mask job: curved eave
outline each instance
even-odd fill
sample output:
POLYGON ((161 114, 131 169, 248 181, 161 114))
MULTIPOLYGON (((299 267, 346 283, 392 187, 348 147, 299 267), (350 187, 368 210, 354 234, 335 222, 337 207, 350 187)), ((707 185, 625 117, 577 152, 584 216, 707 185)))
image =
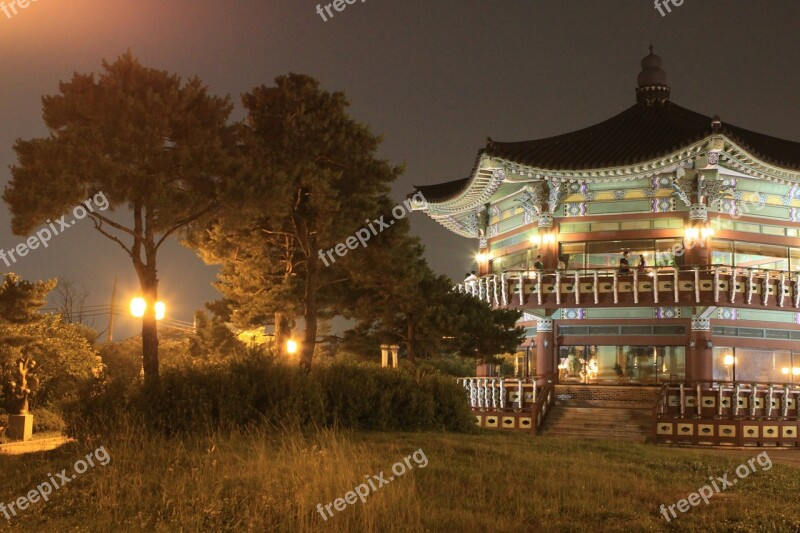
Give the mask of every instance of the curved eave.
POLYGON ((530 181, 552 180, 564 182, 580 180, 585 181, 613 182, 632 181, 674 171, 679 166, 687 167, 699 156, 706 156, 711 152, 719 152, 721 166, 767 181, 789 184, 800 183, 800 171, 788 168, 782 168, 765 162, 725 135, 712 135, 664 156, 625 166, 576 170, 558 170, 528 166, 514 161, 500 158, 492 158, 482 154, 467 187, 455 197, 441 202, 429 202, 421 210, 453 231, 464 236, 477 237, 462 230, 458 231, 452 227, 458 225, 453 216, 470 212, 486 204, 504 181, 524 183, 530 181))

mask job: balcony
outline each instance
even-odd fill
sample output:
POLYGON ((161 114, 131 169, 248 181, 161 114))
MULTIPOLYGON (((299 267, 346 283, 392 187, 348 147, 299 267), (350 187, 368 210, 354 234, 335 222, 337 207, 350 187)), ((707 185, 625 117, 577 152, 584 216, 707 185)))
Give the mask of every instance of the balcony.
POLYGON ((659 401, 654 410, 655 417, 654 438, 655 442, 748 446, 767 446, 800 447, 800 385, 729 382, 698 382, 690 385, 680 384, 669 384, 662 388, 659 401))
POLYGON ((456 285, 454 290, 469 294, 494 307, 510 307, 522 309, 576 307, 585 308, 619 306, 631 307, 684 306, 721 306, 739 308, 756 308, 770 310, 800 310, 800 272, 794 272, 737 267, 726 265, 695 265, 682 267, 648 267, 641 272, 635 269, 622 273, 617 269, 581 269, 526 271, 510 271, 481 277, 477 280, 456 285))

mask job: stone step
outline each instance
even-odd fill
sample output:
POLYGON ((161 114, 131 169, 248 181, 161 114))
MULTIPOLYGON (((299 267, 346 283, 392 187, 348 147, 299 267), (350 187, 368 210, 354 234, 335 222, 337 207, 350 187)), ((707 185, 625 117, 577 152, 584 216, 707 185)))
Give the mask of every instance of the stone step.
POLYGON ((621 406, 619 401, 609 406, 609 402, 585 401, 577 402, 569 401, 556 402, 549 412, 541 428, 541 435, 581 438, 606 439, 630 442, 644 442, 649 435, 652 423, 651 410, 644 408, 633 408, 628 405, 621 406))

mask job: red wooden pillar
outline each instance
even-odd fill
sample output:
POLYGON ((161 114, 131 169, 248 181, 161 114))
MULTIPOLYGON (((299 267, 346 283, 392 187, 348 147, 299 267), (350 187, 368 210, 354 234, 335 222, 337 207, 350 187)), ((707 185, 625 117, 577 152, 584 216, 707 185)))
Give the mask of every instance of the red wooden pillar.
POLYGON ((710 320, 706 318, 693 318, 691 324, 691 331, 686 363, 687 381, 709 381, 713 379, 713 350, 712 335, 710 327, 710 320))
POLYGON ((555 337, 553 319, 537 319, 537 324, 536 345, 537 349, 536 354, 536 375, 548 375, 554 372, 554 353, 555 348, 554 343, 555 337))

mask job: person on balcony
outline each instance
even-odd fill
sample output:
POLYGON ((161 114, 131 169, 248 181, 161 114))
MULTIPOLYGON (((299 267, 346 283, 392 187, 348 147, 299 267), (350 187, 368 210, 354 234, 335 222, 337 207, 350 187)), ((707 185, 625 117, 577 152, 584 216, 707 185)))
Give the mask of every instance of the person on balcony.
POLYGON ((626 249, 623 253, 623 257, 619 261, 619 274, 630 274, 631 270, 630 271, 629 256, 630 252, 626 249))
POLYGON ((639 262, 637 266, 637 273, 641 276, 645 274, 646 265, 646 261, 644 256, 643 253, 640 257, 640 258, 639 262))
POLYGON ((564 255, 560 256, 559 255, 557 267, 558 270, 563 272, 567 268, 566 259, 564 255))
POLYGON ((467 274, 465 278, 465 283, 469 283, 473 282, 478 281, 478 278, 475 271, 471 271, 473 272, 467 274))
POLYGON ((536 258, 536 262, 534 264, 534 268, 536 271, 540 271, 544 270, 544 265, 542 261, 542 256, 537 254, 536 258))

